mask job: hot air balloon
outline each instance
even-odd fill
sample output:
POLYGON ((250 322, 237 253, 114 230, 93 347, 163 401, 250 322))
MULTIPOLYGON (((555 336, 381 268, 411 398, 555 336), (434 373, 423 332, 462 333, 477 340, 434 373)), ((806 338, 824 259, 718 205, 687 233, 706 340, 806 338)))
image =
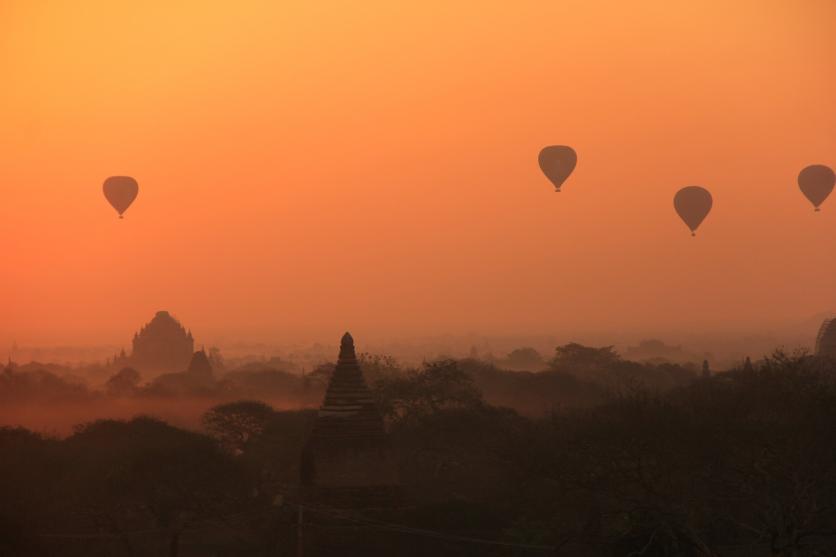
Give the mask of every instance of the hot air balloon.
POLYGON ((119 214, 119 219, 123 218, 123 214, 130 206, 136 198, 138 194, 138 184, 135 179, 127 176, 113 176, 106 179, 103 186, 104 195, 107 200, 119 214))
POLYGON ((697 186, 689 186, 679 190, 674 197, 674 208, 680 217, 690 229, 693 237, 697 229, 706 217, 712 208, 713 202, 711 194, 704 188, 697 186))
POLYGON ((820 206, 827 198, 833 189, 836 182, 836 175, 832 169, 827 166, 821 165, 813 165, 805 167, 799 174, 798 179, 799 187, 808 200, 814 205, 816 212, 820 211, 820 206))
POLYGON ((571 174, 575 168, 577 161, 577 156, 575 151, 571 147, 565 146, 547 146, 540 151, 538 158, 539 165, 542 171, 545 175, 554 185, 557 192, 559 192, 562 185, 571 174))

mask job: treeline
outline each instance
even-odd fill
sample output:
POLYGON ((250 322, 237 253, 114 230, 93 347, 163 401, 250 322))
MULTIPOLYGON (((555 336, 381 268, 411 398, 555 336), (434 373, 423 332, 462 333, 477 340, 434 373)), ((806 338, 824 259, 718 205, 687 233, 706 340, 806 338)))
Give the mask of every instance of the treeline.
MULTIPOLYGON (((83 377, 84 370, 32 363, 17 367, 8 366, 0 372, 0 403, 88 403, 110 399, 161 400, 185 398, 219 402, 256 398, 299 406, 316 405, 320 400, 334 364, 323 365, 307 374, 294 373, 280 360, 252 362, 227 370, 213 369, 213 362, 222 361, 217 357, 205 359, 204 368, 144 378, 140 372, 130 367, 120 369, 104 380, 99 388, 91 387, 83 377)), ((547 361, 531 348, 515 349, 504 362, 518 369, 527 364, 538 371, 511 371, 493 363, 473 358, 458 361, 458 365, 470 375, 475 385, 490 404, 512 407, 527 415, 540 415, 562 408, 582 407, 599 403, 612 394, 639 387, 661 392, 686 384, 697 376, 696 367, 676 364, 644 364, 624 360, 610 347, 597 348, 569 344, 557 348, 554 357, 547 361)), ((363 354, 360 362, 369 382, 419 373, 420 369, 402 365, 391 357, 363 354)))
POLYGON ((146 380, 141 373, 130 367, 122 368, 108 378, 97 388, 90 385, 83 375, 83 371, 59 366, 32 363, 21 366, 6 366, 0 373, 0 401, 20 403, 27 402, 87 402, 109 398, 155 398, 159 399, 183 397, 213 399, 231 399, 254 396, 305 398, 306 384, 299 375, 271 366, 269 362, 262 365, 249 364, 222 374, 213 373, 200 375, 188 371, 164 374, 146 380))
MULTIPOLYGON (((381 555, 394 555, 741 556, 829 556, 836 545, 836 377, 833 362, 779 353, 760 362, 708 378, 685 370, 642 368, 647 377, 622 377, 632 366, 613 365, 611 350, 591 352, 571 349, 555 358, 583 356, 593 377, 569 374, 577 384, 596 391, 589 404, 532 417, 489 403, 479 386, 493 372, 468 361, 439 360, 405 372, 388 358, 365 358, 369 379, 385 417, 399 464, 405 499, 397 511, 346 515, 344 527, 382 541, 381 555), (476 544, 475 538, 509 545, 476 544)), ((186 431, 145 416, 126 421, 103 420, 81 425, 66 439, 49 438, 23 429, 0 429, 0 555, 295 555, 297 510, 291 494, 298 478, 300 453, 316 411, 276 411, 260 401, 221 403, 204 414, 201 432, 186 431)), ((553 361, 552 369, 519 381, 547 381, 566 373, 553 361)), ((317 521, 340 521, 308 510, 308 536, 316 532, 317 521)))

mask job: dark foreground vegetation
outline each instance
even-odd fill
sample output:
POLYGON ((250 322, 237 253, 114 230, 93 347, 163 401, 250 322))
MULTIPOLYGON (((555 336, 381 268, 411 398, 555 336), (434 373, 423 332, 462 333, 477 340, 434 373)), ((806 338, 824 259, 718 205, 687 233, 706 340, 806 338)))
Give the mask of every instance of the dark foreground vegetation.
MULTIPOLYGON (((677 366, 645 366, 621 361, 612 351, 570 345, 562 348, 544 372, 509 374, 471 360, 434 362, 406 372, 390 359, 365 357, 364 366, 385 417, 400 464, 404 501, 393 511, 341 511, 316 507, 303 509, 306 555, 314 555, 317 539, 338 531, 373 542, 380 555, 757 556, 836 556, 836 370, 832 363, 806 356, 782 354, 711 377, 677 366)), ((86 422, 64 439, 17 428, 0 428, 0 555, 248 556, 297 555, 299 501, 294 496, 301 451, 316 411, 277 411, 262 402, 244 400, 220 403, 202 416, 200 432, 177 428, 152 417, 86 422)), ((315 385, 327 378, 327 365, 306 379, 315 385)), ((356 555, 349 545, 340 554, 356 555)))

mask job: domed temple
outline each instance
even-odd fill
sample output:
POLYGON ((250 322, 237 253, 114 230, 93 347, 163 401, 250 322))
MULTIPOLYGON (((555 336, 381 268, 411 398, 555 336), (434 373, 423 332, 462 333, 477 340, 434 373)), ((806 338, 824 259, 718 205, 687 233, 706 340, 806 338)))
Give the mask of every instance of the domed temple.
POLYGON ((331 505, 351 507, 385 506, 395 502, 399 483, 397 468, 384 427, 383 420, 365 380, 357 360, 352 336, 348 332, 342 337, 338 361, 302 456, 301 479, 309 498, 331 505))
POLYGON ((186 330, 177 320, 166 311, 159 311, 150 322, 143 327, 133 338, 133 349, 129 360, 132 366, 142 371, 151 372, 169 372, 182 371, 188 367, 194 354, 194 340, 190 331, 186 330))
POLYGON ((836 318, 832 319, 826 319, 821 326, 816 341, 815 352, 817 356, 822 356, 836 358, 836 318))

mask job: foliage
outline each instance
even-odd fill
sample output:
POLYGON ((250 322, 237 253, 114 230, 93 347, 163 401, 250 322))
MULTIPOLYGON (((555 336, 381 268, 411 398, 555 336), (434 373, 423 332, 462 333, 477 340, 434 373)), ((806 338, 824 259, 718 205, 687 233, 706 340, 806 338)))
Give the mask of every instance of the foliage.
POLYGON ((236 511, 246 499, 246 485, 239 467, 211 439, 199 434, 178 429, 153 418, 139 417, 130 421, 102 420, 79 426, 74 434, 65 441, 65 449, 72 464, 64 480, 67 491, 65 502, 75 508, 89 525, 118 534, 125 531, 149 526, 167 538, 174 555, 183 530, 201 525, 236 511))
POLYGON ((502 363, 506 367, 513 370, 517 370, 538 371, 545 367, 545 363, 541 354, 533 348, 529 347, 522 347, 511 351, 502 363))
POLYGON ((40 400, 46 402, 79 401, 90 400, 94 395, 84 385, 72 380, 64 378, 44 369, 36 368, 30 371, 26 370, 16 370, 8 368, 0 372, 0 401, 17 402, 27 400, 40 400))
POLYGON ((258 401, 245 400, 215 406, 206 412, 202 418, 202 423, 207 432, 219 441, 226 448, 234 453, 242 453, 249 442, 263 432, 274 411, 269 405, 258 401))
POLYGON ((600 369, 608 367, 620 361, 620 357, 614 350, 613 346, 607 346, 599 348, 588 347, 577 343, 570 343, 556 348, 555 352, 555 356, 551 362, 551 367, 555 369, 600 369))
POLYGON ((482 404, 481 395, 474 385, 470 376, 460 368, 455 360, 443 360, 437 362, 425 363, 421 370, 410 370, 403 374, 379 378, 375 385, 379 408, 387 420, 398 422, 405 422, 436 413, 443 409, 472 407, 482 404))
MULTIPOLYGON (((754 364, 701 379, 691 374, 672 380, 683 368, 639 365, 597 354, 593 362, 610 361, 600 373, 638 373, 643 381, 630 390, 607 392, 597 383, 560 369, 542 373, 508 372, 481 362, 443 360, 405 371, 382 359, 373 390, 388 418, 393 451, 398 462, 407 506, 389 512, 384 521, 451 535, 560 547, 556 554, 617 556, 810 557, 832 554, 836 533, 836 368, 833 362, 802 354, 777 353, 754 364), (518 394, 544 391, 543 399, 560 399, 561 393, 589 394, 583 405, 556 407, 550 414, 530 417, 488 403, 481 395, 508 388, 518 394)), ((55 439, 17 428, 0 428, 0 554, 72 554, 66 544, 48 536, 65 532, 110 536, 120 544, 98 554, 132 555, 162 554, 158 547, 140 545, 157 535, 175 549, 182 533, 215 531, 224 523, 231 533, 230 555, 289 553, 288 538, 295 534, 294 512, 272 504, 298 477, 301 451, 317 414, 315 410, 280 412, 254 400, 214 406, 206 415, 208 435, 179 429, 155 419, 103 420, 82 425, 66 440, 55 439)), ((381 555, 441 555, 497 554, 476 546, 445 544, 434 538, 415 543, 415 532, 393 538, 381 555)), ((207 542, 205 554, 221 554, 221 542, 207 542)))
POLYGON ((129 367, 125 367, 108 379, 105 388, 108 395, 119 397, 134 395, 138 390, 141 377, 138 371, 129 367))

